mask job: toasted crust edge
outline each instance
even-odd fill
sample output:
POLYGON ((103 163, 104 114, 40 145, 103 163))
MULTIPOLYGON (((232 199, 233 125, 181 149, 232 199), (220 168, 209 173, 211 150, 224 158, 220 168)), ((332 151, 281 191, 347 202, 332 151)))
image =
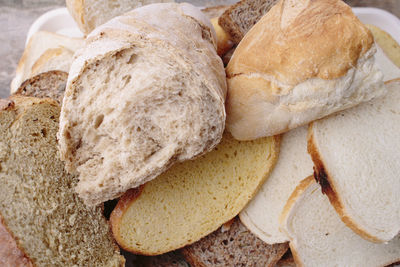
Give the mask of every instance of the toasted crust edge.
POLYGON ((341 219, 350 229, 361 237, 371 242, 378 243, 382 243, 386 241, 378 238, 370 234, 359 226, 357 224, 348 214, 337 191, 331 175, 327 171, 324 163, 317 146, 315 142, 315 138, 313 134, 313 123, 310 122, 308 132, 308 140, 307 149, 314 163, 314 177, 316 181, 320 184, 323 194, 327 195, 330 202, 341 219))

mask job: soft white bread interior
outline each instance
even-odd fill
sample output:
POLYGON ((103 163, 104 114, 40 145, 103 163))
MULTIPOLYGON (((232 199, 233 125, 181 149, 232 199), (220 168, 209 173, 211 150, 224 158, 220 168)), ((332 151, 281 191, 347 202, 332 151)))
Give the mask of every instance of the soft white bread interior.
POLYGON ((272 170, 276 162, 279 151, 279 137, 270 137, 244 142, 235 140, 229 133, 225 133, 221 143, 212 151, 194 160, 183 162, 175 165, 155 179, 147 183, 138 189, 133 189, 124 194, 111 214, 110 220, 115 238, 121 247, 136 254, 153 255, 160 254, 177 249, 194 242, 211 233, 238 214, 255 194, 272 170))
POLYGON ((71 15, 77 23, 78 26, 82 32, 86 35, 90 33, 93 29, 103 24, 109 20, 115 17, 123 14, 133 9, 146 5, 154 3, 158 3, 175 2, 172 0, 83 0, 66 0, 66 5, 71 15))
POLYGON ((210 22, 200 10, 188 4, 165 3, 144 6, 112 20, 93 31, 88 37, 86 46, 76 54, 77 58, 72 64, 63 103, 60 122, 60 148, 62 157, 66 162, 68 171, 80 173, 80 180, 77 190, 86 203, 93 205, 119 196, 127 190, 138 186, 152 179, 170 167, 173 163, 190 159, 209 151, 220 142, 225 125, 225 113, 224 102, 226 91, 226 83, 223 65, 215 50, 215 33, 210 22))
MULTIPOLYGON (((67 173, 64 168, 64 164, 59 158, 56 135, 58 130, 60 107, 54 100, 33 98, 22 96, 11 96, 9 100, 0 100, 0 159, 1 163, 0 176, 0 221, 9 232, 15 241, 18 247, 34 266, 92 266, 115 267, 124 266, 125 259, 120 255, 118 246, 114 242, 109 225, 102 213, 102 206, 92 207, 87 207, 75 192, 74 188, 78 178, 67 173)), ((18 266, 14 262, 11 266, 18 266)))
POLYGON ((368 267, 387 266, 393 263, 400 261, 400 236, 396 236, 393 240, 385 244, 377 244, 364 240, 350 229, 342 222, 332 206, 331 206, 327 197, 321 193, 321 188, 315 181, 312 176, 301 182, 293 193, 286 206, 282 218, 282 229, 285 229, 290 239, 289 244, 297 266, 308 266, 312 267, 325 266, 359 266, 368 267))
POLYGON ((254 234, 265 242, 269 244, 281 243, 289 241, 286 233, 281 232, 279 228, 279 219, 283 208, 294 189, 300 181, 300 177, 307 177, 313 173, 313 163, 310 156, 307 152, 307 127, 304 126, 285 133, 282 138, 278 161, 269 178, 263 185, 258 193, 240 214, 240 219, 245 226, 254 234))
POLYGON ((400 129, 400 79, 386 83, 388 93, 385 96, 310 124, 308 146, 308 150, 312 157, 315 167, 315 175, 342 220, 357 233, 366 239, 375 242, 387 242, 400 232, 400 181, 399 177, 400 169, 399 153, 400 149, 400 140, 398 136, 400 129))
POLYGON ((73 38, 50 32, 43 31, 39 31, 34 34, 30 38, 28 43, 18 64, 16 71, 16 75, 11 83, 11 89, 10 93, 13 94, 25 80, 31 77, 32 67, 35 63, 48 49, 57 48, 63 47, 69 50, 74 51, 83 46, 84 40, 81 38, 73 38))
POLYGON ((32 66, 31 72, 27 77, 33 77, 41 73, 52 71, 62 71, 68 73, 73 60, 74 51, 62 46, 58 46, 60 47, 47 49, 35 62, 32 66))
POLYGON ((277 3, 246 35, 236 49, 226 69, 228 79, 227 114, 227 128, 238 140, 246 140, 278 134, 338 111, 346 109, 384 94, 382 74, 376 66, 374 58, 375 48, 372 34, 356 17, 349 6, 340 0, 284 0, 277 3))

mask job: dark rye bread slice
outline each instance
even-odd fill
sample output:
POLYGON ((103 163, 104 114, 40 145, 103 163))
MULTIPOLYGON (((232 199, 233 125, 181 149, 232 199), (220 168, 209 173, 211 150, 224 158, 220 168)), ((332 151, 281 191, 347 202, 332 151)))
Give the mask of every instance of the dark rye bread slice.
POLYGON ((237 44, 238 44, 248 31, 257 23, 259 19, 271 9, 279 0, 242 0, 229 8, 220 16, 218 22, 221 27, 231 36, 231 40, 237 44))
POLYGON ((54 70, 42 73, 32 77, 22 83, 21 85, 15 93, 16 94, 41 98, 45 98, 48 97, 54 99, 59 103, 61 103, 64 95, 67 80, 68 76, 68 73, 61 71, 54 70))
MULTIPOLYGON (((102 207, 86 207, 74 190, 78 178, 69 174, 64 170, 64 163, 59 159, 56 134, 58 130, 60 107, 53 99, 41 99, 16 95, 7 100, 0 100, 0 216, 4 231, 0 242, 0 246, 8 251, 16 250, 9 238, 12 237, 20 251, 20 256, 25 255, 34 266, 108 266, 112 267, 123 266, 125 260, 119 253, 119 249, 114 242, 109 226, 102 214, 102 207)), ((5 262, 12 259, 4 259, 5 251, 1 259, 5 262)))
POLYGON ((182 249, 183 254, 192 267, 212 267, 235 266, 274 266, 278 262, 288 249, 288 243, 284 243, 272 245, 267 244, 253 234, 241 223, 239 219, 235 218, 231 222, 224 225, 216 231, 193 244, 182 249))

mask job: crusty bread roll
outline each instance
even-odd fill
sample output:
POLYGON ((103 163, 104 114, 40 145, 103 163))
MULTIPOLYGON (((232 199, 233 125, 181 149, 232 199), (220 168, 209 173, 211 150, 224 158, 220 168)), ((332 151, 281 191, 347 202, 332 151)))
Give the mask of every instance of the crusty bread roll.
POLYGON ((387 266, 400 261, 400 235, 396 236, 393 240, 385 244, 377 244, 364 240, 353 232, 342 222, 332 206, 330 204, 327 197, 321 193, 320 187, 311 176, 300 183, 294 191, 285 207, 281 220, 282 225, 282 229, 286 231, 290 239, 290 247, 297 266, 327 267, 348 266, 359 266, 368 267, 387 266))
POLYGON ((400 129, 400 79, 387 83, 388 92, 385 96, 314 122, 310 126, 309 131, 308 150, 312 157, 315 167, 315 175, 322 187, 323 192, 327 194, 332 204, 342 219, 352 230, 366 239, 373 242, 386 242, 390 240, 400 232, 400 181, 399 177, 400 169, 399 153, 400 149, 400 140, 398 136, 400 129))
POLYGON ((187 160, 209 151, 220 141, 225 125, 225 115, 224 102, 226 91, 226 83, 223 65, 215 50, 215 33, 209 20, 194 6, 187 4, 166 3, 149 5, 132 11, 112 20, 93 31, 88 37, 86 46, 76 54, 77 58, 72 64, 63 103, 60 122, 60 147, 62 158, 66 161, 68 170, 80 173, 80 181, 77 190, 86 203, 93 205, 119 196, 127 190, 138 186, 154 178, 176 162, 187 160))
POLYGON ((348 108, 381 95, 385 92, 382 80, 382 74, 374 63, 375 46, 372 34, 356 17, 349 6, 339 0, 283 0, 278 3, 251 29, 240 43, 227 67, 228 84, 227 111, 227 128, 238 140, 247 140, 282 133, 337 111, 348 108))
POLYGON ((66 5, 72 17, 73 17, 81 31, 86 35, 88 34, 95 28, 115 17, 123 14, 133 9, 149 4, 162 2, 164 3, 169 2, 173 2, 173 0, 83 0, 66 0, 66 5))

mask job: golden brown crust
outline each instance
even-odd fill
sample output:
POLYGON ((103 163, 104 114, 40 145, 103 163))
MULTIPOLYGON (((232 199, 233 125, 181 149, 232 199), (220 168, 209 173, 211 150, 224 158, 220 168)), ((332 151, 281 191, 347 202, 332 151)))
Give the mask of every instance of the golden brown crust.
POLYGON ((228 79, 236 75, 258 73, 272 78, 288 85, 294 86, 308 79, 316 77, 324 79, 333 79, 343 76, 351 68, 355 66, 359 57, 369 50, 373 44, 373 35, 356 17, 349 6, 339 0, 301 0, 289 7, 291 1, 286 0, 278 3, 249 31, 240 43, 227 67, 228 79))
POLYGON ((314 139, 312 130, 313 124, 312 122, 309 126, 308 135, 308 145, 307 149, 314 163, 314 178, 320 185, 323 193, 328 196, 330 202, 343 222, 357 234, 363 238, 371 242, 378 243, 382 243, 383 241, 369 234, 364 230, 359 227, 351 218, 347 213, 345 208, 336 189, 336 187, 331 177, 327 171, 324 163, 321 157, 314 139))

